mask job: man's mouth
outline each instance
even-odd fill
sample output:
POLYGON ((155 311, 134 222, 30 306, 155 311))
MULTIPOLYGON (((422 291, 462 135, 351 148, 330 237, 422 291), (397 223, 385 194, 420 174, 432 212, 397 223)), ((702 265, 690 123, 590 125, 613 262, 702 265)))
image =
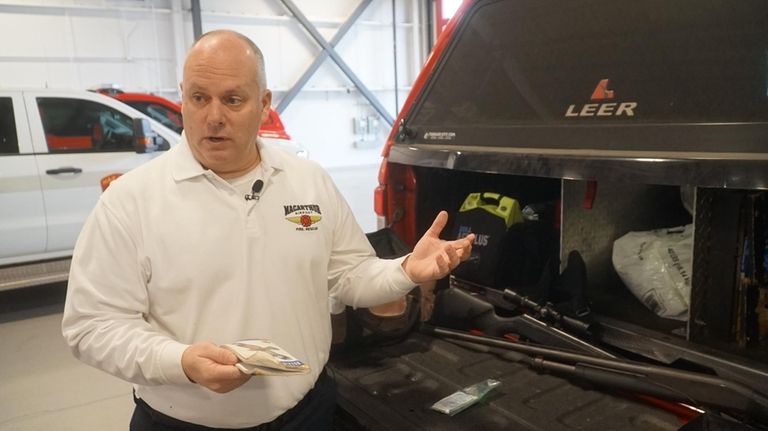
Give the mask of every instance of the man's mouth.
POLYGON ((221 136, 207 136, 205 139, 211 142, 215 143, 219 143, 227 140, 228 138, 221 136))

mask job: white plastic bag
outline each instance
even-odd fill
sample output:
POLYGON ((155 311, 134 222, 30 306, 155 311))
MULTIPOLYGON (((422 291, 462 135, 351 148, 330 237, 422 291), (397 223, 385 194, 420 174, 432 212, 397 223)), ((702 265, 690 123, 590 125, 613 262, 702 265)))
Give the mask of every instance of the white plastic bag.
POLYGON ((621 279, 635 296, 659 316, 679 320, 687 320, 687 314, 690 299, 693 237, 693 226, 690 224, 679 227, 639 232, 630 232, 614 242, 612 259, 614 267, 621 279))

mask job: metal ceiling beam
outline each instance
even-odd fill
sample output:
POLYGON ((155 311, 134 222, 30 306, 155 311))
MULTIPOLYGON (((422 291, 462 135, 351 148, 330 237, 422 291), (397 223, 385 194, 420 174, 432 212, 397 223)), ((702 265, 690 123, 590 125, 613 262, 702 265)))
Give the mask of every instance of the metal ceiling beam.
POLYGON ((311 36, 323 49, 323 53, 327 54, 336 64, 347 77, 351 81, 385 121, 392 127, 394 120, 379 101, 354 73, 325 38, 319 32, 316 28, 302 13, 291 0, 280 0, 283 5, 287 8, 311 36))
MULTIPOLYGON (((316 57, 312 63, 295 83, 281 100, 276 109, 281 114, 298 94, 304 86, 314 74, 320 66, 329 56, 328 51, 323 48, 320 54, 316 57)), ((352 13, 337 31, 331 40, 327 43, 334 49, 373 0, 362 0, 352 13)))
POLYGON ((193 26, 193 36, 195 41, 199 39, 202 34, 202 22, 201 13, 200 0, 191 0, 191 14, 193 26))

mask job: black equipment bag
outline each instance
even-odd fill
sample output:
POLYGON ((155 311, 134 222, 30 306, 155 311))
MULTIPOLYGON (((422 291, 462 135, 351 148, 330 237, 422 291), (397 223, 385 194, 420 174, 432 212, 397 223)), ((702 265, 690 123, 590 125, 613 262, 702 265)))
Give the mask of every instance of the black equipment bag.
POLYGON ((475 234, 471 256, 454 270, 454 275, 483 285, 496 286, 496 273, 500 263, 506 235, 509 228, 513 223, 522 221, 519 206, 514 199, 494 193, 483 192, 469 194, 459 210, 455 220, 456 231, 454 237, 458 239, 466 236, 471 233, 475 234))
POLYGON ((472 233, 476 234, 471 257, 453 271, 453 276, 489 287, 502 288, 536 285, 548 261, 557 257, 558 234, 552 223, 551 210, 555 206, 545 205, 539 220, 531 221, 524 219, 518 203, 515 199, 495 193, 469 193, 456 217, 455 237, 460 238, 472 233))

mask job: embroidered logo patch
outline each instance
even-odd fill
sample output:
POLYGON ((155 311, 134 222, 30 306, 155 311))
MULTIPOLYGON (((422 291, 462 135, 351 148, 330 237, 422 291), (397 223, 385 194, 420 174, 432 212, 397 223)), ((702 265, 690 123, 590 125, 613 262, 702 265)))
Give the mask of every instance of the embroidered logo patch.
POLYGON ((322 218, 320 207, 316 204, 308 204, 304 205, 284 205, 285 219, 297 225, 296 230, 299 231, 309 231, 316 230, 319 228, 315 225, 320 222, 322 218))

